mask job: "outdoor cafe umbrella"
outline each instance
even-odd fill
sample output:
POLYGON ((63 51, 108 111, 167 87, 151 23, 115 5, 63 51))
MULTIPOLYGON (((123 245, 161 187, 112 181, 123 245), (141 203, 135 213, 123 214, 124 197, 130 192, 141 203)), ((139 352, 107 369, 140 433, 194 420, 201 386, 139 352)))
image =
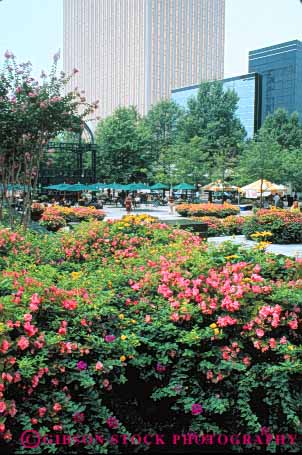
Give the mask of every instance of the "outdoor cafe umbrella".
POLYGON ((149 188, 152 190, 162 190, 169 189, 169 186, 161 183, 157 183, 153 185, 149 188))
POLYGON ((79 192, 86 191, 90 188, 87 187, 89 186, 79 183, 78 184, 68 185, 64 190, 64 191, 73 192, 79 192))
POLYGON ((225 191, 230 192, 235 191, 239 191, 240 189, 239 187, 225 183, 224 184, 220 181, 222 180, 217 180, 217 181, 210 183, 202 187, 203 190, 205 191, 220 192, 225 191))
POLYGON ((107 185, 105 184, 100 183, 97 183, 93 184, 87 185, 87 189, 90 191, 99 191, 101 189, 107 188, 107 185))
POLYGON ((179 184, 173 187, 173 190, 177 190, 181 191, 179 190, 194 191, 195 189, 195 187, 193 185, 186 183, 183 183, 179 184))
POLYGON ((252 183, 241 188, 241 192, 245 193, 254 192, 258 194, 263 193, 275 194, 275 193, 287 191, 287 187, 283 185, 280 185, 276 184, 264 179, 262 181, 262 187, 261 184, 261 179, 258 180, 252 183))
POLYGON ((126 185, 125 189, 129 191, 149 190, 151 189, 148 185, 141 183, 131 183, 133 184, 126 185))
POLYGON ((107 183, 109 184, 104 184, 104 188, 106 188, 116 190, 123 190, 127 189, 126 186, 127 185, 124 185, 116 183, 107 183))

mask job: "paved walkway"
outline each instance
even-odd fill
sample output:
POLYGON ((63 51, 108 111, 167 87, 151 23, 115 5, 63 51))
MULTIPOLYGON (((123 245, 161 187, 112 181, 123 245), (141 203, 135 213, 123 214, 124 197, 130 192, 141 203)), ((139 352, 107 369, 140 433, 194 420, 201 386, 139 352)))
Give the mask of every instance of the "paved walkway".
MULTIPOLYGON (((181 218, 179 214, 173 215, 169 214, 169 208, 166 206, 156 207, 150 206, 146 206, 142 204, 140 208, 134 209, 130 213, 134 215, 145 214, 159 218, 161 220, 171 220, 181 218)), ((105 219, 120 219, 126 214, 126 210, 123 208, 117 207, 111 207, 105 206, 103 210, 105 211, 106 215, 105 219)))
MULTIPOLYGON (((287 256, 298 257, 302 257, 302 244, 286 244, 280 245, 276 244, 272 244, 267 247, 266 251, 277 254, 281 254, 287 256)), ((218 245, 226 241, 230 241, 248 248, 253 247, 257 243, 247 239, 242 235, 238 235, 236 236, 212 237, 208 239, 209 242, 218 245)))
MULTIPOLYGON (((156 208, 142 205, 139 209, 135 209, 130 213, 135 215, 146 214, 156 217, 163 221, 167 220, 176 220, 183 217, 177 214, 173 215, 169 214, 169 209, 165 206, 156 208)), ((267 251, 277 254, 282 254, 286 256, 298 257, 302 257, 302 244, 290 244, 282 245, 272 244, 267 247, 267 251)), ((252 247, 257 243, 247 239, 242 235, 238 235, 236 236, 211 237, 207 240, 211 243, 217 244, 228 241, 247 247, 252 247)), ((106 213, 106 219, 121 219, 126 213, 125 208, 107 207, 105 206, 104 210, 106 213)), ((251 214, 246 212, 242 212, 241 215, 251 214)))

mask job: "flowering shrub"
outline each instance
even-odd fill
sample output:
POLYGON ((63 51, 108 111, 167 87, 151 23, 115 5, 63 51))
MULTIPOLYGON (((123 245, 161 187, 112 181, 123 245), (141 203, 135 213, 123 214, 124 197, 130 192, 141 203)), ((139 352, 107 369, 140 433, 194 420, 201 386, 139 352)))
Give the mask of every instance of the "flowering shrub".
POLYGON ((272 243, 302 243, 302 214, 280 209, 261 209, 253 216, 249 218, 248 222, 245 225, 243 231, 247 238, 253 238, 253 234, 269 231, 272 234, 269 239, 272 243))
POLYGON ((192 219, 206 224, 208 225, 208 236, 236 235, 242 234, 243 227, 248 217, 238 216, 232 215, 222 219, 212 216, 196 217, 192 217, 192 219))
MULTIPOLYGON (((18 449, 18 453, 29 453, 28 449, 20 447, 20 434, 25 430, 33 429, 43 434, 102 435, 103 443, 72 446, 72 453, 136 453, 141 446, 109 444, 113 434, 165 434, 166 447, 170 445, 172 433, 200 433, 255 434, 266 428, 269 433, 299 433, 302 401, 301 362, 302 261, 245 249, 228 243, 208 250, 207 245, 189 232, 173 229, 154 220, 127 217, 122 220, 108 223, 93 221, 81 224, 73 232, 46 236, 31 235, 19 242, 30 242, 30 254, 24 260, 8 249, 4 258, 5 268, 0 275, 0 284, 6 288, 6 295, 0 297, 0 436, 12 447, 18 449)), ((64 454, 67 446, 42 444, 41 449, 64 454)), ((298 452, 302 447, 298 438, 290 448, 298 452)), ((270 445, 270 451, 278 450, 273 439, 270 445)), ((183 447, 184 452, 191 453, 191 445, 183 447)), ((285 444, 280 450, 286 452, 290 446, 285 444)))
POLYGON ((48 229, 48 230, 53 231, 57 231, 61 228, 65 226, 66 226, 66 222, 64 218, 61 216, 55 211, 45 211, 42 216, 41 219, 40 224, 48 229))
POLYGON ((66 222, 74 222, 88 220, 90 219, 103 220, 105 216, 105 212, 94 207, 72 207, 52 206, 45 209, 45 214, 52 214, 57 215, 65 219, 66 222))
POLYGON ((207 203, 202 204, 181 204, 176 206, 176 210, 180 215, 185 216, 199 216, 197 217, 205 216, 209 216, 221 218, 224 218, 231 215, 235 215, 239 213, 240 209, 236 206, 227 203, 221 204, 207 203))

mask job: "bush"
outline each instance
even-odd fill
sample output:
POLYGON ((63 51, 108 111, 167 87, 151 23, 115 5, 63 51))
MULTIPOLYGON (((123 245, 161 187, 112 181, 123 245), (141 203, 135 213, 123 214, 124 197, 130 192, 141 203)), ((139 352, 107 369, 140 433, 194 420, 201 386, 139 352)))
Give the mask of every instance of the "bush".
MULTIPOLYGON (((208 250, 207 245, 189 232, 173 229, 152 219, 128 217, 120 221, 82 223, 74 231, 45 237, 29 234, 25 238, 15 237, 5 241, 25 249, 30 244, 30 255, 17 256, 10 245, 3 254, 5 269, 0 275, 0 286, 7 291, 0 299, 0 362, 2 375, 0 381, 0 434, 17 453, 29 453, 28 449, 19 446, 20 434, 25 430, 34 429, 42 434, 103 435, 104 445, 73 445, 72 453, 133 453, 147 447, 109 444, 112 434, 165 434, 166 447, 171 445, 172 435, 191 432, 199 433, 252 434, 263 432, 293 434, 299 433, 302 401, 301 344, 302 266, 301 262, 227 244, 208 250)), ((69 453, 66 446, 44 444, 43 452, 69 453)), ((291 448, 299 451, 302 447, 298 438, 291 448)), ((192 453, 192 446, 180 445, 185 453, 192 453)), ((271 451, 278 451, 273 441, 270 445, 271 451)), ((259 443, 254 449, 264 453, 259 443)), ((279 448, 286 453, 289 444, 279 448)))
POLYGON ((93 206, 89 207, 68 207, 56 206, 52 206, 45 209, 46 214, 55 214, 65 219, 66 222, 78 222, 88 220, 90 219, 103 220, 105 216, 105 212, 94 207, 93 206))
POLYGON ((205 204, 181 204, 176 206, 176 210, 180 215, 185 216, 190 216, 188 217, 197 216, 199 217, 204 216, 209 216, 221 218, 224 218, 231 215, 235 215, 239 213, 240 209, 236 206, 227 203, 221 204, 207 203, 205 204))
POLYGON ((242 234, 244 224, 249 217, 237 216, 232 215, 222 219, 215 217, 208 217, 210 216, 202 217, 192 217, 192 219, 206 224, 208 225, 208 236, 219 236, 238 235, 242 234))
POLYGON ((259 209, 254 216, 250 217, 248 221, 245 225, 243 231, 247 238, 254 238, 256 237, 251 235, 264 232, 270 232, 269 241, 273 243, 285 244, 294 243, 302 243, 302 214, 290 212, 286 210, 278 209, 259 209))
POLYGON ((47 230, 56 232, 67 224, 65 218, 61 216, 54 209, 53 211, 49 210, 45 211, 40 220, 40 224, 45 227, 46 227, 47 230))

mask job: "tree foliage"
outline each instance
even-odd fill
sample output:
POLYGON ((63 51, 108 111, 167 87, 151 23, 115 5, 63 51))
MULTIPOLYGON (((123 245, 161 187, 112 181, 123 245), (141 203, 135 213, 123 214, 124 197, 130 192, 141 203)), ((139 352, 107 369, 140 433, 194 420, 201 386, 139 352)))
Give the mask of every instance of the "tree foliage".
MULTIPOLYGON (((32 67, 30 62, 17 65, 14 55, 7 51, 5 55, 5 62, 0 74, 0 178, 2 184, 1 215, 4 204, 9 207, 11 224, 14 224, 15 217, 12 208, 13 194, 7 190, 17 184, 21 184, 25 189, 24 210, 22 221, 25 227, 29 220, 32 194, 37 184, 40 164, 44 154, 46 145, 49 141, 57 136, 59 132, 66 130, 81 132, 84 117, 93 110, 93 106, 81 100, 80 94, 72 92, 65 94, 65 88, 73 75, 67 76, 63 73, 57 78, 56 71, 56 65, 60 54, 55 55, 53 65, 48 78, 44 72, 41 74, 42 83, 40 83, 31 76, 32 67)), ((78 71, 74 70, 74 74, 78 71)))
POLYGON ((134 107, 127 108, 121 107, 116 110, 112 115, 106 118, 99 123, 96 130, 96 142, 99 147, 99 153, 97 171, 101 179, 109 180, 121 183, 140 180, 146 180, 149 165, 152 158, 148 133, 146 125, 143 122, 137 111, 134 107))

